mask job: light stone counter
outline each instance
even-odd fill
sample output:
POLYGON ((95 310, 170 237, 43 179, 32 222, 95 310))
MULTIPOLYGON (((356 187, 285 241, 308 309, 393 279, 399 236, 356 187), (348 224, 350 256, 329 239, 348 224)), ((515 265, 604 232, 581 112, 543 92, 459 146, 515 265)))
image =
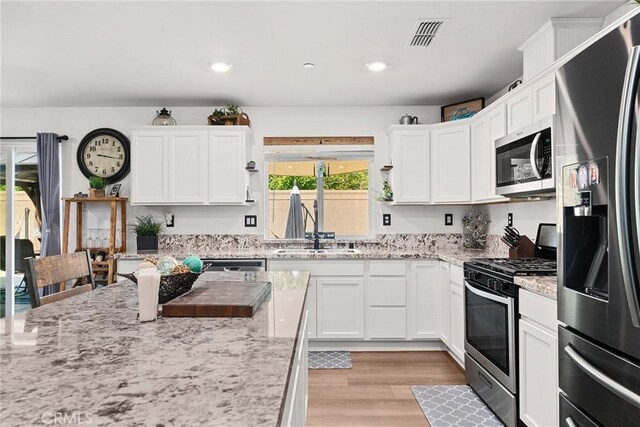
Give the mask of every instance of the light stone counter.
POLYGON ((279 272, 237 273, 203 273, 194 286, 209 280, 272 281, 273 293, 252 318, 161 318, 154 322, 140 324, 137 320, 137 297, 135 285, 129 281, 103 288, 5 319, 0 340, 0 360, 2 367, 0 382, 0 424, 9 426, 38 425, 52 421, 58 412, 74 419, 77 424, 104 425, 157 425, 274 426, 279 424, 309 279, 308 273, 279 272))
POLYGON ((552 299, 557 299, 557 276, 523 276, 521 277, 515 277, 514 282, 522 288, 552 299))

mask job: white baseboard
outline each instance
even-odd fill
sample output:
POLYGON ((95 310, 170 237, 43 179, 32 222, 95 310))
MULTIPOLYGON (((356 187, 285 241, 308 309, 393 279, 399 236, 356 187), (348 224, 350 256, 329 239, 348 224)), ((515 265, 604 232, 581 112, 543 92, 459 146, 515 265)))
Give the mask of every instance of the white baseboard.
POLYGON ((308 344, 309 351, 351 351, 355 352, 374 351, 443 351, 448 351, 447 346, 440 340, 408 341, 348 341, 326 340, 309 339, 308 344))

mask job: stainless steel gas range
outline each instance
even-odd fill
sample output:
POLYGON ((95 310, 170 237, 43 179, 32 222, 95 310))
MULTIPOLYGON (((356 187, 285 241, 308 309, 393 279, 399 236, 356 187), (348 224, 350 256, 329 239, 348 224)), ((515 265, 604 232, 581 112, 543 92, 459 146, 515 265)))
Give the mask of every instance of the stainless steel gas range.
POLYGON ((517 364, 518 340, 518 286, 514 284, 514 276, 545 275, 556 275, 556 263, 554 254, 553 259, 535 258, 495 259, 475 259, 464 264, 465 286, 465 364, 467 382, 507 427, 514 427, 518 426, 518 368, 517 364))

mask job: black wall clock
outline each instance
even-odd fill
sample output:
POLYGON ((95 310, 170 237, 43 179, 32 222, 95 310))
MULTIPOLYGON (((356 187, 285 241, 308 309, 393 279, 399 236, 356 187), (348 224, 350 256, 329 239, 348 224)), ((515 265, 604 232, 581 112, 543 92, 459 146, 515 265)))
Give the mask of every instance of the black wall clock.
POLYGON ((129 173, 130 167, 130 142, 126 136, 117 130, 108 128, 100 128, 90 132, 81 140, 77 153, 77 160, 79 168, 86 177, 97 176, 105 178, 108 183, 113 183, 121 180, 129 173))

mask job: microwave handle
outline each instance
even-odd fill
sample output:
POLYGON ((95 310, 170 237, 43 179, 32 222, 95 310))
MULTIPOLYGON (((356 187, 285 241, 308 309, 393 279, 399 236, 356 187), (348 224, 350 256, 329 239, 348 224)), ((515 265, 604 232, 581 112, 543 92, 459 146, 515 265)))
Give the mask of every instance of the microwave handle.
POLYGON ((535 136, 532 143, 530 151, 530 160, 533 172, 537 179, 542 179, 541 172, 537 165, 536 155, 537 153, 537 148, 539 141, 541 137, 541 133, 539 131, 535 136))

